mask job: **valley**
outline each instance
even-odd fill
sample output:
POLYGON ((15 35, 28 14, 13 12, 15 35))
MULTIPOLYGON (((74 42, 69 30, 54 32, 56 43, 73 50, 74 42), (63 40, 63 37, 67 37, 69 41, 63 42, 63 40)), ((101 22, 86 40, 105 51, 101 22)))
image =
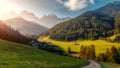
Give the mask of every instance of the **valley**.
POLYGON ((120 1, 118 0, 23 0, 2 0, 4 1, 0 1, 0 68, 120 68, 120 6, 120 1))
POLYGON ((96 54, 98 55, 100 53, 104 53, 105 52, 107 48, 111 48, 114 44, 115 47, 120 47, 120 43, 113 43, 108 41, 102 40, 93 40, 95 41, 89 40, 79 40, 75 41, 76 45, 75 45, 73 41, 69 42, 57 41, 54 40, 49 38, 50 37, 44 37, 42 38, 37 39, 40 41, 49 42, 50 42, 55 45, 60 47, 65 51, 67 52, 68 48, 69 47, 70 47, 72 51, 79 52, 80 52, 80 48, 82 45, 87 46, 94 45, 96 50, 96 54))

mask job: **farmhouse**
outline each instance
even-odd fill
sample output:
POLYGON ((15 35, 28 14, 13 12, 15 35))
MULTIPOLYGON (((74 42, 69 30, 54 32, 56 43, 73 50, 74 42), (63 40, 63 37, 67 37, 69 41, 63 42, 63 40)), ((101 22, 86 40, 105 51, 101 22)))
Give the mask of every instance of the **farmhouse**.
POLYGON ((28 44, 31 46, 37 48, 48 49, 52 49, 53 47, 54 46, 50 43, 42 42, 40 42, 33 40, 28 44))

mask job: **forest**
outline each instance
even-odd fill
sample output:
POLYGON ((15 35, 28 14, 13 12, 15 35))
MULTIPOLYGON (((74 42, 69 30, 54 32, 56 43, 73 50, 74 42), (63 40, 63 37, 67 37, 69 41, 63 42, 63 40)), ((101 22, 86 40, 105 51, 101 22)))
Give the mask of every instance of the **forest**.
POLYGON ((24 36, 20 33, 17 31, 16 31, 10 27, 6 25, 3 21, 0 21, 0 39, 2 39, 10 41, 19 43, 28 44, 28 42, 32 41, 31 40, 31 39, 24 36))
MULTIPOLYGON (((114 14, 115 12, 114 16, 109 15, 111 14, 108 15, 104 13, 101 11, 100 10, 100 9, 103 10, 102 8, 99 9, 97 10, 85 12, 85 13, 79 16, 68 21, 66 21, 62 23, 58 24, 52 28, 40 35, 42 35, 46 36, 46 35, 50 36, 50 38, 55 40, 62 41, 71 41, 81 39, 94 40, 104 38, 104 39, 106 38, 120 33, 120 11, 118 11, 119 9, 112 7, 114 8, 109 8, 112 10, 114 10, 114 14)), ((120 39, 117 35, 117 37, 114 41, 120 42, 119 38, 120 39)), ((106 11, 107 13, 107 10, 106 11)))

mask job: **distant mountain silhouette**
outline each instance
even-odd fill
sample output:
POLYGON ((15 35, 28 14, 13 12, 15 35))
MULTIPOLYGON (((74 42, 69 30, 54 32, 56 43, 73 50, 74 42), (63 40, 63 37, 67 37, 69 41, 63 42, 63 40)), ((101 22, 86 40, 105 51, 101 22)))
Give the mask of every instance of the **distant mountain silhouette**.
POLYGON ((36 15, 31 12, 29 12, 25 10, 23 11, 22 12, 18 14, 18 16, 26 20, 30 21, 40 24, 42 23, 39 21, 39 17, 35 16, 36 15))
POLYGON ((4 15, 2 16, 4 17, 0 17, 2 21, 3 20, 6 20, 6 17, 8 19, 18 17, 23 18, 25 20, 30 21, 45 27, 48 28, 52 28, 53 26, 62 22, 70 20, 71 18, 68 17, 64 18, 60 18, 53 14, 51 14, 45 15, 41 17, 38 17, 33 13, 25 10, 20 13, 16 13, 13 11, 10 12, 4 15))
POLYGON ((26 20, 35 22, 39 24, 48 28, 50 28, 59 23, 62 22, 66 21, 70 19, 69 17, 67 18, 60 18, 53 14, 47 15, 45 15, 40 18, 36 16, 34 16, 36 15, 31 12, 25 11, 25 10, 18 15, 26 20))
POLYGON ((28 44, 29 41, 30 43, 30 39, 22 35, 17 31, 14 30, 8 26, 2 21, 0 21, 0 39, 2 39, 15 42, 20 43, 28 44))
POLYGON ((51 15, 44 15, 44 16, 40 18, 40 22, 44 23, 45 26, 49 28, 53 27, 53 26, 62 22, 70 20, 69 16, 68 18, 60 18, 53 14, 49 14, 51 15))
POLYGON ((29 21, 25 20, 24 19, 19 17, 14 17, 16 18, 10 18, 12 19, 5 20, 6 24, 13 28, 14 29, 25 35, 30 37, 34 35, 38 35, 47 30, 47 28, 40 25, 34 22, 29 21))
POLYGON ((118 11, 120 11, 120 1, 115 1, 115 2, 108 4, 107 5, 100 8, 94 11, 96 11, 102 13, 107 14, 107 15, 112 17, 115 16, 118 11))

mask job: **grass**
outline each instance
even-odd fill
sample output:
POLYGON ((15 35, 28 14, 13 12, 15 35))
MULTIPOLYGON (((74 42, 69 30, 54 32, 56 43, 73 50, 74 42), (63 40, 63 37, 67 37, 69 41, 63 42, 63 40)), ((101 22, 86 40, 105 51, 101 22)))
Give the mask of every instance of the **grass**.
POLYGON ((65 56, 61 56, 56 54, 51 53, 38 49, 25 45, 11 42, 8 41, 0 40, 0 68, 79 68, 89 64, 89 62, 81 59, 77 59, 65 56))
POLYGON ((115 34, 117 35, 114 35, 108 38, 109 39, 112 41, 115 41, 113 40, 117 37, 115 36, 120 36, 120 34, 115 34))
POLYGON ((102 66, 102 68, 120 68, 120 64, 115 64, 102 62, 100 63, 102 66))
MULTIPOLYGON (((64 51, 67 51, 68 49, 68 47, 70 47, 72 51, 79 52, 80 50, 81 45, 90 46, 91 45, 95 45, 96 52, 97 56, 99 53, 104 53, 105 52, 107 48, 111 48, 113 45, 117 47, 120 47, 120 43, 112 43, 107 41, 101 40, 96 40, 92 41, 90 40, 79 40, 75 42, 79 45, 74 45, 73 42, 67 42, 57 41, 53 40, 48 37, 43 37, 45 38, 40 38, 37 40, 41 41, 50 42, 56 45, 57 46, 61 47, 64 51)), ((77 54, 77 56, 78 56, 78 55, 77 54)))

